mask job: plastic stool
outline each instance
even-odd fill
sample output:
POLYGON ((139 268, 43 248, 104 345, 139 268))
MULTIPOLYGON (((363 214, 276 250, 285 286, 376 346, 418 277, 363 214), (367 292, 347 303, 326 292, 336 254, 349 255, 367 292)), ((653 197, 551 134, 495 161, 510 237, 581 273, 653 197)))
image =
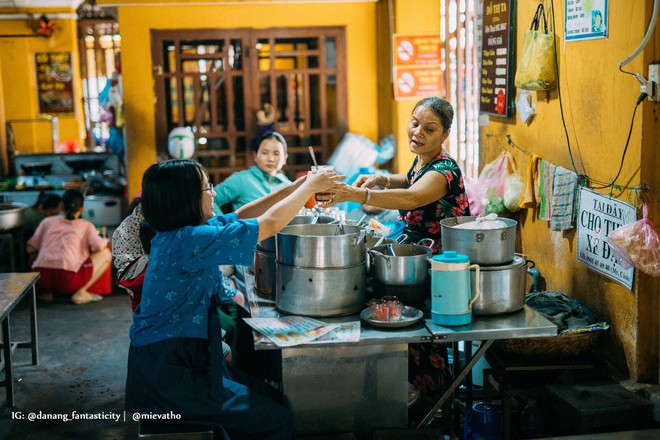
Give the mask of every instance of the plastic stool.
POLYGON ((102 295, 106 295, 112 293, 112 264, 110 264, 106 270, 93 285, 89 287, 88 292, 102 295))
POLYGON ((224 431, 219 425, 210 423, 206 424, 202 423, 189 423, 183 422, 179 423, 147 421, 141 419, 138 434, 138 439, 161 440, 201 440, 228 439, 224 431), (217 431, 218 436, 214 435, 217 431))

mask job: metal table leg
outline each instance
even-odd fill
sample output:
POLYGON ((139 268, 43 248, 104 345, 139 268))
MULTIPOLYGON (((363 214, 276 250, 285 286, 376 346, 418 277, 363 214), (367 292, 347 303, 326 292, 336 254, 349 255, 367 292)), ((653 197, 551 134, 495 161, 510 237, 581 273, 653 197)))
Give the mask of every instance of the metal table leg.
POLYGON ((13 374, 11 357, 12 351, 10 333, 9 317, 8 315, 2 323, 2 328, 3 350, 5 377, 3 383, 6 388, 7 402, 7 407, 12 408, 14 404, 13 374))
POLYGON ((31 344, 32 365, 38 365, 39 361, 38 348, 38 341, 37 318, 36 288, 36 285, 32 287, 32 291, 29 296, 30 318, 31 344))
POLYGON ((492 340, 485 341, 482 341, 473 357, 467 363, 467 358, 465 367, 456 375, 454 380, 445 392, 431 410, 427 414, 422 421, 418 424, 417 429, 424 428, 433 419, 435 414, 442 406, 449 397, 453 394, 455 390, 472 369, 474 366, 485 353, 494 341, 492 340))

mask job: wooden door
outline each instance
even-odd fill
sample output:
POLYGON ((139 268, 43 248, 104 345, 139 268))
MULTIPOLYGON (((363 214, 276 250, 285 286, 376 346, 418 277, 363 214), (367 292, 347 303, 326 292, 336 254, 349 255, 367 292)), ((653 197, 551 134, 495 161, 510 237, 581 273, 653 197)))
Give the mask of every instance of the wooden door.
POLYGON ((308 146, 313 145, 320 160, 326 160, 334 147, 346 131, 347 119, 344 28, 323 28, 225 29, 153 30, 151 34, 156 98, 155 106, 157 150, 162 156, 167 155, 167 135, 175 127, 189 127, 196 138, 195 157, 208 171, 212 181, 217 184, 233 172, 246 168, 252 164, 250 145, 257 137, 256 113, 266 103, 272 104, 276 112, 275 129, 287 139, 289 158, 286 171, 292 179, 298 171, 310 169, 308 146))

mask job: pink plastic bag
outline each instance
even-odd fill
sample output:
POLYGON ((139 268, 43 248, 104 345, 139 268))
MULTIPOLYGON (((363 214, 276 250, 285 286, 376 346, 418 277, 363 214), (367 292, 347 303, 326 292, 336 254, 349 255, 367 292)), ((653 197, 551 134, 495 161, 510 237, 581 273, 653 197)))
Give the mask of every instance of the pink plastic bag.
POLYGON ((660 241, 652 223, 648 218, 648 208, 646 204, 643 205, 643 218, 633 223, 622 226, 612 231, 608 236, 610 245, 619 263, 623 266, 629 268, 632 264, 639 270, 654 277, 660 277, 660 241))
POLYGON ((466 191, 469 202, 471 215, 476 216, 492 212, 497 213, 498 208, 504 210, 504 204, 503 199, 505 191, 505 182, 508 176, 514 171, 515 167, 513 159, 508 152, 503 152, 498 158, 486 165, 482 170, 476 182, 471 180, 466 180, 466 191))

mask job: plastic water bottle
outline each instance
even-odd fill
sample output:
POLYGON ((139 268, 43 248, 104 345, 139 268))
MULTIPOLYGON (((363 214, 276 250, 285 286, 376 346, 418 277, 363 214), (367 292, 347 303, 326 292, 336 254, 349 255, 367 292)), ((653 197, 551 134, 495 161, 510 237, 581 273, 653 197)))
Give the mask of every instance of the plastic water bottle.
POLYGON ((543 418, 542 413, 535 399, 529 399, 521 413, 520 428, 520 433, 522 438, 535 438, 543 435, 543 418))

